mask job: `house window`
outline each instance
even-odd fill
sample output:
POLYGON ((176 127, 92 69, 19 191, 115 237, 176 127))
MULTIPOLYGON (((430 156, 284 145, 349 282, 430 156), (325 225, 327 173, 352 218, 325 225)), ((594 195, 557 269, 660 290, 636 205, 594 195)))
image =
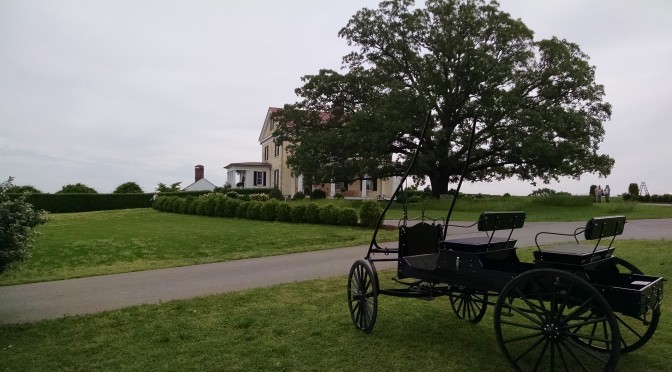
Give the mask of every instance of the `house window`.
POLYGON ((275 145, 274 156, 277 157, 280 155, 280 145, 278 144, 275 145))
POLYGON ((273 171, 273 187, 278 188, 279 188, 279 169, 277 169, 273 171))
POLYGON ((367 183, 367 190, 376 191, 377 191, 377 178, 373 178, 366 181, 367 183))
POLYGON ((268 145, 264 147, 263 154, 263 161, 268 161, 269 155, 269 147, 268 145))
POLYGON ((335 189, 338 191, 336 192, 340 191, 343 192, 348 190, 348 183, 344 182, 335 182, 335 189))
POLYGON ((266 172, 260 171, 254 171, 254 180, 253 185, 256 186, 266 186, 266 172))

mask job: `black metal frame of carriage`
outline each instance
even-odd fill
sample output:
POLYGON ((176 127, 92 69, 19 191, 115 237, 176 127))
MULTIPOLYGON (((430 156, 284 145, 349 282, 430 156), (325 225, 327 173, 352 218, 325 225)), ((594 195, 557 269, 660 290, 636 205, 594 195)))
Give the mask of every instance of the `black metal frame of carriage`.
MULTIPOLYGON (((379 295, 430 299, 447 296, 455 316, 476 324, 484 317, 488 306, 494 306, 494 327, 498 346, 515 370, 614 370, 620 355, 640 348, 651 338, 658 324, 663 293, 663 278, 645 275, 634 265, 613 255, 615 237, 623 233, 626 220, 623 216, 592 218, 581 228, 570 234, 551 232, 537 234, 535 241, 544 234, 573 236, 577 244, 556 245, 542 249, 538 243, 533 263, 521 262, 517 254, 516 241, 512 237, 515 229, 524 228, 525 212, 483 212, 477 222, 469 226, 450 225, 450 218, 467 166, 463 173, 445 222, 423 220, 413 224, 404 216, 399 226, 399 245, 395 248, 381 247, 376 241, 377 232, 389 207, 398 194, 416 159, 421 146, 421 139, 411 165, 381 215, 366 256, 352 265, 348 279, 348 300, 351 317, 357 328, 370 333, 376 323, 379 295), (395 288, 380 288, 376 262, 397 261, 395 288), (482 235, 458 239, 448 239, 448 228, 477 226, 482 235), (580 234, 588 241, 596 241, 595 246, 579 243, 580 234), (604 239, 611 239, 608 246, 599 245, 604 239)), ((420 138, 424 137, 427 124, 420 138)))

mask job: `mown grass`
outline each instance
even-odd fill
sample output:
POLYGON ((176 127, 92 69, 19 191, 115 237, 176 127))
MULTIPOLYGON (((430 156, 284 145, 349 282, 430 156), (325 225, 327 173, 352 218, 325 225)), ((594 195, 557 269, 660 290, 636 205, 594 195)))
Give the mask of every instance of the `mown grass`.
MULTIPOLYGON (((79 371, 102 370, 129 371, 181 371, 185 370, 216 371, 503 371, 511 370, 499 352, 494 335, 491 308, 480 323, 472 325, 453 316, 446 298, 428 301, 380 296, 378 320, 372 334, 365 334, 355 329, 350 320, 345 299, 346 277, 340 277, 195 299, 135 307, 89 316, 71 317, 25 325, 0 327, 0 371, 79 371)), ((672 322, 670 301, 663 301, 661 322, 652 339, 642 348, 620 358, 619 371, 669 371, 672 357, 672 322)), ((616 252, 618 256, 636 264, 647 274, 672 277, 672 241, 620 241, 616 252)), ((384 285, 389 285, 393 271, 379 273, 384 285)), ((670 298, 670 286, 664 289, 666 299, 670 298)))
MULTIPOLYGON (((149 209, 137 209, 52 215, 50 221, 38 228, 40 235, 30 258, 0 275, 0 285, 5 285, 135 271, 225 261, 368 244, 373 231, 367 228, 285 223, 233 219, 162 213, 149 209)), ((381 241, 397 239, 396 232, 382 230, 379 236, 381 241)))

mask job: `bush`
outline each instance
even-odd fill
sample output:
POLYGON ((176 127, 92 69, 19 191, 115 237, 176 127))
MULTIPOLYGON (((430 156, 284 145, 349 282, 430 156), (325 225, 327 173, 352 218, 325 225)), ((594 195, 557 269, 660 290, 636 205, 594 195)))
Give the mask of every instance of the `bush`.
POLYGON ((339 210, 337 224, 347 226, 355 226, 358 222, 358 218, 356 210, 352 208, 341 208, 339 210))
POLYGON ((217 202, 220 198, 220 194, 212 193, 200 198, 200 201, 202 205, 202 209, 200 215, 211 216, 215 216, 215 210, 217 202))
POLYGON ((637 184, 638 183, 630 183, 628 187, 628 193, 634 196, 639 196, 640 192, 639 187, 637 184))
POLYGON ((113 192, 114 194, 135 193, 145 193, 142 189, 137 183, 133 182, 126 182, 126 183, 119 185, 113 192))
POLYGON ((26 196, 22 195, 17 198, 10 198, 6 190, 12 186, 12 179, 11 177, 0 185, 0 273, 6 270, 12 263, 24 260, 30 256, 30 251, 33 247, 34 238, 36 234, 33 228, 47 221, 45 212, 34 209, 33 206, 26 201, 26 196))
POLYGON ((224 211, 224 217, 226 217, 233 218, 237 216, 237 209, 241 202, 240 200, 236 199, 227 198, 225 202, 224 211))
POLYGON ((261 212, 262 202, 256 201, 252 201, 254 202, 251 202, 247 210, 246 218, 250 219, 257 220, 261 219, 261 212))
POLYGON ((313 189, 310 194, 310 199, 313 200, 324 199, 326 198, 326 194, 323 190, 319 189, 313 189))
POLYGON ((188 204, 187 211, 188 214, 194 215, 198 214, 199 206, 199 199, 195 199, 192 197, 187 197, 186 200, 188 204))
POLYGON ((291 222, 298 223, 302 223, 306 221, 305 214, 307 208, 306 205, 295 205, 291 207, 290 214, 290 218, 291 222))
POLYGON ((225 196, 229 198, 235 199, 239 197, 239 194, 235 191, 230 191, 226 193, 225 196))
POLYGON ((175 213, 187 214, 188 212, 188 208, 190 204, 186 198, 176 198, 176 199, 173 204, 173 209, 175 213))
POLYGON ((280 204, 278 201, 274 200, 270 200, 270 201, 263 203, 261 207, 260 219, 267 221, 274 221, 276 218, 276 209, 279 204, 280 204))
POLYGON ((236 209, 236 217, 239 218, 247 218, 247 211, 251 203, 251 202, 244 201, 244 202, 239 203, 236 209))
POLYGON ((362 225, 370 227, 376 227, 378 220, 380 216, 384 209, 375 201, 366 200, 362 203, 359 214, 362 225))
POLYGON ((304 218, 305 222, 313 224, 319 224, 320 222, 320 210, 319 206, 315 203, 309 203, 306 207, 304 218))
POLYGON ((305 198, 305 194, 302 192, 297 192, 293 195, 292 200, 303 200, 305 198))
POLYGON ((632 194, 628 193, 624 193, 623 195, 622 193, 622 199, 625 201, 629 201, 633 198, 632 194))
POLYGON ((320 222, 324 224, 335 225, 337 224, 339 211, 334 205, 329 204, 324 206, 325 207, 320 208, 319 212, 320 222))
POLYGON ((249 196, 250 200, 254 201, 258 201, 263 202, 270 200, 270 198, 268 194, 261 193, 257 193, 255 194, 249 194, 249 196))
POLYGON ((78 184, 70 184, 62 186, 62 189, 57 192, 55 193, 57 194, 70 193, 87 193, 96 194, 97 192, 96 190, 92 188, 81 183, 76 183, 78 184))
POLYGON ((286 222, 290 222, 291 220, 291 208, 289 204, 287 203, 278 203, 277 207, 276 208, 276 219, 279 221, 286 222))
POLYGON ((216 199, 216 203, 214 211, 214 216, 221 217, 225 217, 225 208, 227 200, 227 199, 223 197, 220 197, 216 199))
POLYGON ((284 200, 284 197, 280 189, 276 188, 273 188, 268 194, 269 197, 273 199, 280 200, 284 200))

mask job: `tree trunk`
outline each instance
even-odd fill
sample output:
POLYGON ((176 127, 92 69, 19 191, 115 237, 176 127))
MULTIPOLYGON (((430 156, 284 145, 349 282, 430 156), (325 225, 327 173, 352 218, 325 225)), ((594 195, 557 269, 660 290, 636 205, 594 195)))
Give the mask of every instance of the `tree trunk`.
POLYGON ((448 194, 449 177, 450 175, 446 172, 437 171, 433 174, 429 176, 432 193, 433 198, 439 198, 443 194, 448 194))

